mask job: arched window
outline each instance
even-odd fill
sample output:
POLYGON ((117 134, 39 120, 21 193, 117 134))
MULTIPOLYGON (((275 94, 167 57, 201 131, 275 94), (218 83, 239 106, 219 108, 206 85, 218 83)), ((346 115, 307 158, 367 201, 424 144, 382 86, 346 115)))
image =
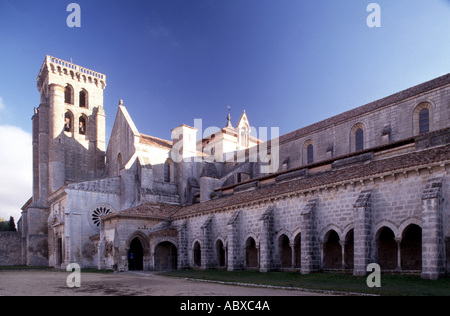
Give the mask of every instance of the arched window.
POLYGON ((249 134, 250 132, 248 127, 246 126, 242 128, 240 132, 240 142, 239 142, 241 146, 248 147, 249 145, 249 134))
POLYGON ((73 130, 73 117, 71 113, 70 112, 66 112, 65 114, 64 123, 64 131, 67 132, 72 132, 73 130))
POLYGON ((171 181, 171 169, 170 171, 171 167, 169 161, 166 161, 164 164, 164 182, 166 182, 170 183, 171 181))
POLYGON ((357 123, 351 128, 350 137, 350 152, 355 152, 360 151, 365 149, 365 127, 363 123, 357 123))
POLYGON ((429 126, 430 128, 429 119, 429 112, 428 108, 423 108, 419 113, 419 134, 421 135, 429 132, 429 126))
POLYGON ((307 164, 312 164, 314 161, 313 149, 313 145, 311 144, 310 143, 307 147, 307 164))
POLYGON ((430 132, 431 128, 432 118, 432 107, 431 103, 427 102, 423 102, 419 104, 419 105, 415 107, 413 114, 413 135, 421 135, 430 132))
POLYGON ((79 106, 82 107, 87 108, 88 106, 88 95, 87 91, 83 89, 79 93, 79 106))
POLYGON ((314 163, 314 145, 313 140, 310 139, 304 142, 302 149, 302 164, 304 165, 308 165, 314 163))
POLYGON ((73 105, 73 90, 72 86, 68 84, 69 85, 66 85, 64 92, 64 101, 65 103, 73 105))
POLYGON ((79 134, 82 135, 86 135, 87 127, 87 120, 85 116, 81 116, 79 119, 79 134))
POLYGON ((355 151, 360 151, 364 149, 364 132, 362 128, 359 128, 355 133, 355 151))

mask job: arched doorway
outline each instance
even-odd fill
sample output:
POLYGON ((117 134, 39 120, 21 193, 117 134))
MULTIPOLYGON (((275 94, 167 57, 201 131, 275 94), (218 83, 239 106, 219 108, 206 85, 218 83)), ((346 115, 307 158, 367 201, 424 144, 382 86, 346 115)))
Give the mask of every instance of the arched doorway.
POLYGON ((201 259, 201 247, 199 242, 197 241, 196 241, 193 248, 193 253, 194 265, 198 267, 201 267, 202 264, 201 259))
POLYGON ((289 238, 285 235, 284 234, 279 237, 278 243, 279 245, 279 252, 281 264, 282 269, 283 268, 290 268, 292 265, 292 250, 290 244, 289 238))
POLYGON ((378 236, 378 262, 382 270, 393 270, 397 268, 397 245, 395 240, 395 236, 393 232, 390 228, 386 227, 382 227, 379 231, 378 236))
POLYGON ((401 248, 401 254, 402 270, 422 270, 422 230, 420 226, 412 224, 405 228, 402 235, 401 248))
POLYGON ((219 267, 225 267, 226 263, 225 249, 223 244, 222 240, 218 239, 216 243, 216 250, 217 262, 219 267))
POLYGON ((339 236, 336 231, 332 230, 327 233, 325 237, 325 242, 323 248, 323 264, 325 268, 334 269, 338 269, 342 268, 342 249, 340 244, 340 240, 339 236))
POLYGON ((176 246, 172 243, 168 241, 160 242, 155 248, 154 257, 154 269, 158 271, 177 270, 177 250, 176 246))
POLYGON ((128 270, 132 271, 135 270, 143 270, 143 247, 141 241, 136 237, 131 241, 129 250, 128 255, 128 270))
POLYGON ((258 265, 258 258, 256 244, 255 240, 251 237, 250 236, 247 240, 246 245, 246 266, 250 268, 256 268, 258 265))
POLYGON ((351 269, 351 271, 354 267, 354 231, 352 228, 347 234, 345 238, 345 239, 344 260, 346 269, 351 269))

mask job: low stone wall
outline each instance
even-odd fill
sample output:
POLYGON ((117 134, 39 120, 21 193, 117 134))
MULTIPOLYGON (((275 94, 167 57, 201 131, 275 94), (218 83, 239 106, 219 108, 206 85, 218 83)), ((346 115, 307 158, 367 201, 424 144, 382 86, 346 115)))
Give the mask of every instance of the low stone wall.
POLYGON ((1 231, 0 234, 0 266, 19 265, 23 264, 22 259, 21 238, 18 232, 1 231))

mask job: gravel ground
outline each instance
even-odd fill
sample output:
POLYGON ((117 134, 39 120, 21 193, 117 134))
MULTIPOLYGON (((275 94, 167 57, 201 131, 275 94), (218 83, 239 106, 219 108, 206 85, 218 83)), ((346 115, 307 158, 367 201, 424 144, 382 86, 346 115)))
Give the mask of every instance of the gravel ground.
POLYGON ((116 273, 103 273, 81 272, 80 287, 69 287, 66 282, 71 272, 39 270, 9 271, 0 271, 0 296, 120 296, 315 296, 323 294, 310 292, 265 288, 237 286, 195 281, 183 279, 165 277, 157 274, 138 272, 116 273))

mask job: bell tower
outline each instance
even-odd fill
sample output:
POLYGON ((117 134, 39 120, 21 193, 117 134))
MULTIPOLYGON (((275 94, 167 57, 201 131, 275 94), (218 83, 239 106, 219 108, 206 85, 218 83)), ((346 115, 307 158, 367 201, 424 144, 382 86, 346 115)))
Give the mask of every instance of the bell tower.
POLYGON ((95 179, 102 176, 105 168, 105 116, 103 108, 103 91, 106 85, 106 76, 102 74, 47 55, 37 78, 37 87, 40 94, 40 102, 39 107, 34 109, 32 120, 33 148, 33 196, 22 208, 22 246, 23 262, 32 266, 47 266, 49 262, 48 251, 48 236, 50 207, 48 198, 68 183, 95 179))
POLYGON ((47 197, 67 183, 83 181, 95 179, 103 174, 105 166, 105 114, 103 108, 103 91, 106 85, 106 76, 102 74, 60 59, 47 55, 37 78, 37 87, 40 94, 40 104, 32 118, 33 126, 33 203, 38 202, 43 206, 47 204, 47 197))

